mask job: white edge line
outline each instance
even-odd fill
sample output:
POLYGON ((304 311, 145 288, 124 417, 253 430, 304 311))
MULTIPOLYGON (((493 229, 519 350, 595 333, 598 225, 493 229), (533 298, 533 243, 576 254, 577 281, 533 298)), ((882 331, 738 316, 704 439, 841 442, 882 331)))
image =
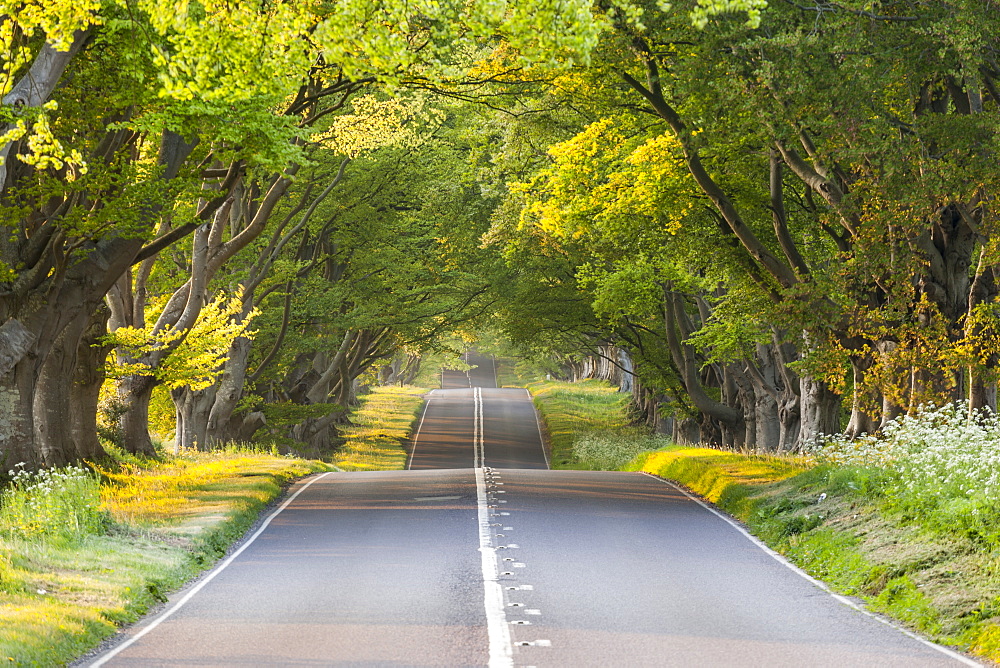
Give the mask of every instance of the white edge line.
POLYGON ((533 402, 533 398, 528 389, 524 388, 527 394, 532 407, 539 438, 539 443, 542 450, 545 463, 548 470, 551 470, 551 465, 543 436, 541 431, 538 411, 533 402))
POLYGON ((513 664, 513 648, 504 605, 503 590, 499 580, 499 572, 496 551, 493 546, 485 484, 484 468, 475 468, 477 494, 479 534, 479 547, 484 585, 484 604, 487 621, 489 648, 489 668, 511 668, 513 664))
POLYGON ((642 473, 674 488, 698 504, 730 525, 746 538, 781 564, 822 590, 839 602, 895 630, 968 666, 981 666, 985 665, 948 648, 930 641, 904 628, 856 603, 849 598, 833 591, 828 585, 812 576, 761 541, 742 526, 733 518, 673 481, 661 477, 643 470, 642 473))
POLYGON ((313 478, 303 485, 266 518, 259 528, 235 551, 227 558, 214 568, 180 599, 143 629, 90 664, 90 668, 97 668, 129 647, 174 614, 195 596, 206 585, 228 566, 261 535, 275 517, 291 504, 299 495, 315 482, 332 473, 326 472, 313 478))
POLYGON ((474 454, 474 468, 479 468, 485 465, 484 441, 483 432, 483 412, 481 388, 473 388, 474 410, 473 436, 474 454))
POLYGON ((418 438, 428 410, 431 397, 430 395, 434 393, 434 389, 427 393, 429 394, 424 404, 420 422, 411 442, 411 450, 406 468, 408 470, 411 468, 414 456, 418 438))

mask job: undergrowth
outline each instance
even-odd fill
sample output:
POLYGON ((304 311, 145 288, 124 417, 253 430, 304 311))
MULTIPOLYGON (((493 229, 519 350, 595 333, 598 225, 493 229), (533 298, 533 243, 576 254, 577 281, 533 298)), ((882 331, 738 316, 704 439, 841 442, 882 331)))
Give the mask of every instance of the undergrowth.
POLYGON ((550 462, 553 469, 606 469, 605 463, 621 461, 624 451, 633 447, 619 438, 620 433, 626 439, 643 435, 640 430, 630 429, 627 413, 628 397, 605 381, 591 380, 574 382, 544 380, 526 384, 543 421, 551 452, 550 462), (579 441, 582 447, 579 451, 574 448, 579 441))
POLYGON ((90 471, 76 466, 43 470, 35 472, 24 470, 23 464, 19 464, 8 472, 10 482, 0 495, 0 536, 46 542, 72 543, 86 536, 104 533, 109 525, 109 516, 101 507, 99 479, 90 471))

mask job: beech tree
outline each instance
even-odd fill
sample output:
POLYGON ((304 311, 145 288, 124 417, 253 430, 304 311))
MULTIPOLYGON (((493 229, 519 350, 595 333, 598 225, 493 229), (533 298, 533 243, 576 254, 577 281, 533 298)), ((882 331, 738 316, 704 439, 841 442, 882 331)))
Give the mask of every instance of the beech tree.
MULTIPOLYGON (((272 207, 302 164, 300 131, 323 116, 323 100, 343 95, 343 89, 377 80, 395 86, 405 74, 431 81, 459 72, 462 60, 451 57, 482 36, 505 33, 530 56, 582 61, 599 29, 587 3, 521 3, 502 13, 490 3, 387 3, 347 2, 325 5, 279 2, 222 3, 213 1, 165 3, 158 0, 54 1, 18 3, 4 10, 0 41, 4 77, 0 175, 5 233, 0 254, 5 281, 0 301, 0 459, 37 467, 100 454, 93 424, 105 349, 91 345, 100 339, 109 313, 102 300, 115 287, 116 324, 142 325, 142 276, 149 272, 147 261, 205 225, 218 231, 238 198, 237 189, 264 183, 260 208, 272 207), (530 28, 540 14, 556 29, 542 34, 530 28)), ((150 375, 139 375, 123 384, 123 399, 132 406, 124 417, 131 449, 150 451, 140 423, 150 375)), ((192 284, 169 310, 161 327, 184 329, 206 295, 198 293, 207 278, 193 271, 192 284)), ((218 249, 205 267, 229 253, 218 249)))
POLYGON ((839 394, 850 397, 849 434, 871 431, 887 418, 925 402, 964 399, 974 406, 991 405, 996 372, 994 267, 990 195, 996 175, 992 148, 996 135, 994 12, 976 3, 919 5, 885 2, 800 6, 790 3, 768 8, 755 26, 739 13, 707 18, 704 29, 693 28, 678 3, 670 13, 621 14, 606 7, 612 28, 585 74, 556 84, 566 100, 581 110, 576 138, 553 147, 526 182, 522 222, 551 237, 590 240, 589 254, 575 272, 598 291, 588 296, 609 319, 591 340, 620 340, 637 353, 641 343, 620 324, 654 311, 654 286, 665 294, 661 314, 673 369, 659 382, 666 393, 676 380, 691 405, 720 424, 701 435, 720 442, 750 442, 751 405, 777 404, 783 448, 839 429, 839 394), (708 378, 705 371, 739 358, 739 367, 708 378), (779 376, 761 374, 766 359, 778 360, 779 376), (692 236, 707 243, 683 243, 692 236), (676 228, 677 241, 664 234, 676 228))

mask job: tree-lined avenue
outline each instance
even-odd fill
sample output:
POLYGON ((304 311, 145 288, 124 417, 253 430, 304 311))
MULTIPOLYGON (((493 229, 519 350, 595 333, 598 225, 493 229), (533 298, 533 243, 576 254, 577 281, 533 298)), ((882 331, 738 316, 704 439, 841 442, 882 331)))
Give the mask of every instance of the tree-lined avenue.
POLYGON ((479 388, 477 375, 464 375, 473 387, 437 390, 429 396, 409 471, 327 474, 298 484, 290 503, 229 564, 215 570, 183 605, 171 604, 164 616, 137 626, 113 653, 90 665, 137 666, 222 665, 437 666, 913 666, 976 665, 963 657, 911 637, 838 600, 764 550, 737 527, 668 482, 638 473, 546 470, 531 402, 523 390, 497 389, 492 373, 479 388), (478 441, 485 467, 472 469, 478 441), (491 601, 491 586, 503 593, 491 601))

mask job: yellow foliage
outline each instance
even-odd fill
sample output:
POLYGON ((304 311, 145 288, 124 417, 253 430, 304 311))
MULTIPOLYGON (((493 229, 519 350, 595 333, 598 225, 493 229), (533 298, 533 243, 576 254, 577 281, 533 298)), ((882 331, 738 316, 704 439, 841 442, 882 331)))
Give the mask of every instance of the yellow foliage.
POLYGON ((69 51, 75 31, 99 22, 96 16, 101 4, 100 0, 0 0, 0 14, 4 19, 0 24, 0 90, 0 96, 7 95, 18 78, 13 75, 31 57, 24 45, 29 38, 41 33, 52 47, 59 51, 69 51))
POLYGON ((403 100, 396 98, 383 99, 373 95, 363 95, 352 101, 353 112, 332 117, 327 129, 312 136, 312 141, 319 143, 339 154, 353 158, 382 147, 396 145, 409 145, 419 140, 419 134, 413 125, 415 120, 432 123, 441 122, 443 112, 425 107, 420 99, 403 100))

